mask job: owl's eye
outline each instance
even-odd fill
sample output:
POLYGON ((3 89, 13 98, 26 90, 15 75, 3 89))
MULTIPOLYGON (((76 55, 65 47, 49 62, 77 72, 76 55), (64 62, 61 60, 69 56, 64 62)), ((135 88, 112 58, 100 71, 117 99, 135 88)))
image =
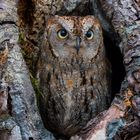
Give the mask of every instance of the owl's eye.
POLYGON ((92 30, 88 30, 86 34, 86 38, 89 40, 93 39, 94 34, 92 30))
POLYGON ((57 33, 57 34, 60 39, 64 39, 68 36, 68 32, 64 29, 60 29, 57 33))

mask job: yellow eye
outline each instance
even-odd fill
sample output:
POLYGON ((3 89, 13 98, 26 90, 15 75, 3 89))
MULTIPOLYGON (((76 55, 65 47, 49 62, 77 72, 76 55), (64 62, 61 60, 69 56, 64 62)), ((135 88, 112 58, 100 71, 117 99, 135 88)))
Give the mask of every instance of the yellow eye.
POLYGON ((64 39, 67 38, 68 34, 68 32, 63 28, 64 29, 60 29, 57 33, 57 34, 60 39, 64 39))
POLYGON ((88 30, 86 34, 86 38, 89 40, 93 39, 94 35, 93 31, 92 30, 88 30))

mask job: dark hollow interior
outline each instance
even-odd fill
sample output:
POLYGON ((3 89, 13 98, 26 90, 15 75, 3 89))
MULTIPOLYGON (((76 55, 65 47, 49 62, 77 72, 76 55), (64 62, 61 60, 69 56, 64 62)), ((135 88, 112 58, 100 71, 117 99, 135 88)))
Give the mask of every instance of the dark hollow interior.
POLYGON ((111 64, 112 72, 111 85, 111 89, 112 99, 114 98, 115 94, 120 92, 121 84, 124 79, 125 75, 126 75, 125 70, 125 68, 123 62, 123 55, 121 53, 118 43, 115 42, 118 42, 114 40, 116 39, 112 40, 105 32, 103 33, 104 39, 104 43, 106 50, 107 57, 111 64))

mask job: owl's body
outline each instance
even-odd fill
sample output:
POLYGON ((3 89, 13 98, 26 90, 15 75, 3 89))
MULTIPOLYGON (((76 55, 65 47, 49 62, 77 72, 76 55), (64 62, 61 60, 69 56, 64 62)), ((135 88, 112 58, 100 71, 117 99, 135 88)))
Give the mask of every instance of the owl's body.
POLYGON ((64 17, 56 16, 48 19, 45 35, 45 42, 42 48, 41 55, 39 62, 39 66, 38 75, 40 83, 40 88, 42 92, 42 95, 40 103, 40 108, 42 117, 47 128, 48 128, 57 134, 68 136, 74 135, 77 132, 92 118, 96 116, 100 112, 108 108, 110 97, 110 79, 109 74, 110 69, 107 64, 105 50, 103 43, 102 31, 99 22, 93 16, 79 17, 74 16, 70 17, 62 16, 64 17))

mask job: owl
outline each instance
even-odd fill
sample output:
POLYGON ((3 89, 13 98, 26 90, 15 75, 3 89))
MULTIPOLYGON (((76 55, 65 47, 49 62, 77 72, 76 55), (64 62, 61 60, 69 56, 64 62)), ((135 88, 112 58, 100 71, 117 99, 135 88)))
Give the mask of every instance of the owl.
POLYGON ((58 136, 67 137, 67 138, 73 135, 86 125, 89 120, 97 115, 102 111, 107 109, 110 103, 110 68, 107 61, 106 57, 105 48, 103 42, 102 30, 99 21, 95 17, 91 16, 80 17, 76 16, 59 16, 55 15, 57 16, 51 17, 47 20, 44 36, 43 43, 41 50, 41 55, 38 63, 38 67, 37 78, 38 76, 40 90, 41 92, 39 104, 40 112, 44 123, 47 129, 48 129, 58 136))

